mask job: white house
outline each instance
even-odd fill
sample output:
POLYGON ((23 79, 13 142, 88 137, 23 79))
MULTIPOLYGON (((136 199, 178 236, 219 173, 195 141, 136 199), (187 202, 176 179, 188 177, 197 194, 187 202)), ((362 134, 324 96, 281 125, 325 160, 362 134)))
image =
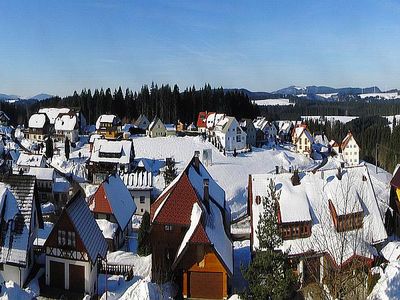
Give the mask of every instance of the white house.
POLYGON ((341 151, 343 158, 343 159, 347 164, 351 166, 358 165, 359 163, 359 155, 360 149, 354 137, 350 131, 349 131, 347 135, 343 140, 340 146, 341 151))
POLYGON ((354 266, 351 262, 359 259, 371 265, 377 251, 374 246, 383 242, 388 238, 367 166, 358 166, 353 168, 320 170, 316 172, 311 172, 271 174, 258 174, 250 175, 248 189, 251 224, 251 236, 250 247, 253 254, 257 249, 261 250, 257 236, 257 227, 260 217, 264 213, 263 206, 263 197, 268 197, 269 185, 272 179, 274 187, 280 196, 277 205, 277 220, 283 241, 279 248, 287 253, 289 257, 297 266, 297 271, 302 281, 315 280, 323 282, 325 274, 329 274, 329 268, 347 267, 346 265, 354 266), (312 272, 306 264, 313 266, 312 272))
POLYGON ((0 185, 0 212, 2 237, 0 243, 0 278, 1 282, 8 281, 12 281, 22 287, 26 282, 34 264, 33 243, 37 236, 38 228, 43 228, 43 223, 40 206, 35 197, 35 177, 24 175, 9 175, 2 178, 0 185))
POLYGON ((44 245, 46 253, 45 272, 46 285, 50 286, 54 288, 69 290, 74 292, 85 293, 92 296, 97 292, 98 259, 105 259, 107 252, 107 244, 83 196, 78 192, 67 204, 53 228, 44 245))
POLYGON ((72 142, 77 142, 79 139, 79 129, 78 122, 76 114, 60 114, 55 120, 55 124, 54 124, 56 136, 55 135, 55 140, 61 141, 65 140, 67 136, 71 143, 72 142))
POLYGON ((292 138, 293 142, 293 143, 296 147, 296 152, 300 153, 308 157, 310 157, 312 152, 312 145, 314 142, 314 140, 312 136, 305 126, 299 126, 294 129, 292 138))
POLYGON ((146 132, 147 136, 152 137, 165 137, 167 134, 167 129, 163 122, 157 117, 156 116, 150 124, 146 132))
POLYGON ((34 114, 30 117, 28 122, 29 132, 28 138, 31 140, 42 142, 44 141, 45 137, 48 133, 50 124, 47 115, 43 113, 36 113, 38 114, 34 114))
POLYGON ((39 167, 44 168, 46 165, 46 161, 44 156, 42 155, 36 154, 20 153, 16 164, 17 168, 17 172, 23 171, 22 172, 24 173, 28 173, 31 167, 39 167))
POLYGON ((220 120, 215 126, 213 132, 215 136, 219 142, 226 151, 235 151, 233 150, 240 151, 246 149, 246 134, 241 127, 236 118, 226 116, 220 120))
POLYGON ((207 115, 206 122, 206 128, 211 131, 212 131, 217 124, 224 118, 225 118, 226 115, 221 113, 210 113, 207 115))
POLYGON ((53 168, 35 167, 30 167, 29 172, 28 170, 27 175, 30 175, 35 176, 36 180, 39 202, 42 202, 53 201, 53 186, 55 178, 55 173, 53 168))
POLYGON ((153 178, 152 173, 147 171, 141 168, 136 171, 132 173, 124 174, 121 175, 121 178, 128 189, 137 207, 136 212, 137 215, 143 215, 146 211, 150 214, 151 194, 153 187, 153 178))

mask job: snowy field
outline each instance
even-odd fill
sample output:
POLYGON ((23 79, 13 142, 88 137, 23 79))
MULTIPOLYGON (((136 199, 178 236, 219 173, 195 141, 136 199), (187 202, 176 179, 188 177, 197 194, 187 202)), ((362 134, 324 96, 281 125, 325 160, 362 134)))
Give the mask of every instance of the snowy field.
MULTIPOLYGON (((212 149, 212 165, 207 168, 211 175, 226 192, 226 199, 230 205, 233 217, 243 214, 246 210, 247 188, 249 174, 263 173, 275 172, 275 166, 282 167, 287 170, 291 167, 308 168, 315 163, 302 155, 279 148, 280 149, 253 148, 252 152, 240 154, 236 157, 230 156, 225 156, 215 148, 212 144, 207 141, 202 141, 201 137, 180 137, 150 138, 142 136, 134 136, 133 141, 136 155, 136 159, 145 158, 149 159, 149 165, 154 166, 153 172, 158 170, 165 163, 165 158, 170 157, 174 157, 179 174, 192 158, 195 151, 198 150, 201 154, 203 149, 212 149)), ((165 187, 164 180, 162 175, 157 175, 154 180, 155 187, 160 193, 165 187)))
POLYGON ((392 92, 394 93, 371 93, 359 94, 360 98, 364 99, 367 98, 371 97, 374 98, 378 98, 388 100, 399 99, 400 97, 398 93, 396 92, 392 92))
POLYGON ((295 104, 296 103, 291 103, 290 104, 289 99, 282 98, 278 98, 280 99, 269 99, 255 100, 254 103, 261 106, 277 106, 275 105, 284 106, 294 106, 295 104))
POLYGON ((323 97, 321 98, 328 99, 334 97, 332 96, 337 96, 338 93, 327 93, 323 94, 316 94, 316 96, 323 97))
POLYGON ((353 120, 358 118, 358 116, 301 116, 301 119, 304 120, 320 120, 321 118, 325 119, 330 122, 334 122, 338 121, 344 124, 349 122, 353 120))

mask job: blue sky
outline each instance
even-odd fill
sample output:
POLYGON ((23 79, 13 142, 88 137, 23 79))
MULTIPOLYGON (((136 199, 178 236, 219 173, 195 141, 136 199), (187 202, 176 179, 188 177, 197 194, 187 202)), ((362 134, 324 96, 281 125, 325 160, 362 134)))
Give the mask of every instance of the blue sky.
POLYGON ((0 0, 0 92, 28 96, 43 92, 64 96, 82 88, 119 87, 137 89, 143 84, 151 82, 177 84, 182 88, 192 85, 199 87, 207 82, 213 86, 242 87, 259 91, 268 91, 291 85, 370 86, 375 84, 384 89, 400 88, 400 1, 389 0, 369 1, 343 1, 339 0, 299 1, 276 0, 248 1, 228 0, 202 1, 112 1, 98 0, 60 1, 28 0, 24 1, 0 0))

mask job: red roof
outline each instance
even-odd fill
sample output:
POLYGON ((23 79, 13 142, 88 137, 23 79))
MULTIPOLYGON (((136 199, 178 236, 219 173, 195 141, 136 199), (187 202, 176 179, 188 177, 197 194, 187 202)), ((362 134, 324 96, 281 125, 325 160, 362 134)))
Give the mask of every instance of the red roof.
POLYGON ((207 117, 214 112, 209 112, 205 111, 207 112, 199 112, 197 123, 197 127, 199 128, 203 127, 204 129, 206 126, 207 117))
POLYGON ((151 218, 153 223, 166 224, 173 224, 190 225, 190 220, 193 204, 198 201, 197 195, 192 186, 186 173, 184 172, 178 181, 165 193, 154 202, 151 206, 151 218), (160 205, 162 205, 157 214, 154 218, 156 212, 160 205))
POLYGON ((200 221, 197 227, 194 232, 189 241, 192 243, 209 244, 210 242, 210 241, 207 235, 201 222, 200 221))
POLYGON ((108 201, 105 190, 103 185, 100 185, 100 186, 95 193, 91 198, 89 201, 89 206, 91 211, 97 213, 103 213, 112 214, 112 210, 108 201))

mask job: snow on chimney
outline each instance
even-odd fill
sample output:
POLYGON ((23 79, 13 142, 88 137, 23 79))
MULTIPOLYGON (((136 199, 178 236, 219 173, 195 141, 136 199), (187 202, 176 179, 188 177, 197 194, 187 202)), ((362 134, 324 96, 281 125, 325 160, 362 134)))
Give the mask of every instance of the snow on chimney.
POLYGON ((203 179, 203 201, 205 205, 208 212, 208 213, 210 212, 209 193, 209 180, 210 179, 207 178, 203 179))

